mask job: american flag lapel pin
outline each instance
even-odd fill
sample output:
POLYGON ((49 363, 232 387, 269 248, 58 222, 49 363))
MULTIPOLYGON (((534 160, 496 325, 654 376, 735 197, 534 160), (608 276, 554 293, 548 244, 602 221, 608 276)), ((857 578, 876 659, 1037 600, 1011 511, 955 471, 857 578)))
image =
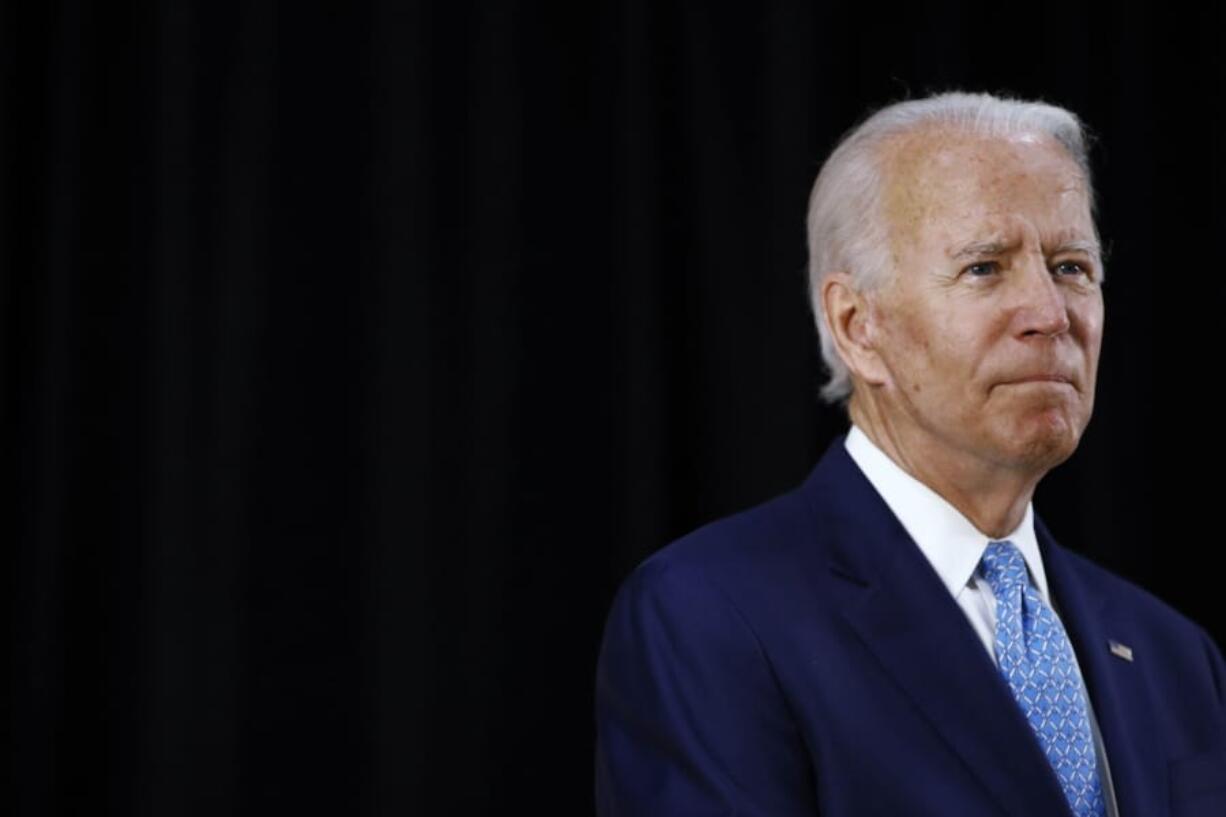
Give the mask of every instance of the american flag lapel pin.
POLYGON ((1109 638, 1109 645, 1111 653, 1125 660, 1132 662, 1133 656, 1132 649, 1128 646, 1109 638))

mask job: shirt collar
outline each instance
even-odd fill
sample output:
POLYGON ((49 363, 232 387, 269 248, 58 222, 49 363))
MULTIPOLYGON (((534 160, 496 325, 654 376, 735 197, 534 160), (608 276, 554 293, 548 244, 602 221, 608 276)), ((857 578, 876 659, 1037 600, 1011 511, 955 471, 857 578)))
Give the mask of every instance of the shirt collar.
MULTIPOLYGON (((846 450, 929 561, 951 594, 956 599, 973 579, 977 581, 975 572, 991 537, 981 532, 956 508, 941 496, 911 475, 896 463, 853 423, 845 439, 846 450)), ((1046 579, 1034 530, 1032 502, 1028 502, 1022 521, 1014 531, 1001 539, 1009 539, 1020 551, 1029 569, 1032 580, 1047 604, 1051 605, 1046 579)))

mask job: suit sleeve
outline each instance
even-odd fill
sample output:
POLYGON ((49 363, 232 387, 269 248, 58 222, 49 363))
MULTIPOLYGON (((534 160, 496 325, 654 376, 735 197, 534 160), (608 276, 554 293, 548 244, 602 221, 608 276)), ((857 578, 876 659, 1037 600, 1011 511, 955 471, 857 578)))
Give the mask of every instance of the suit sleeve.
POLYGON ((1219 646, 1205 628, 1198 625, 1208 658, 1215 687, 1219 708, 1226 713, 1226 661, 1219 646))
POLYGON ((741 817, 818 815, 812 767, 803 739, 757 637, 732 602, 695 570, 682 566, 660 566, 648 561, 626 580, 614 600, 607 622, 597 666, 596 703, 596 806, 600 817, 653 817, 657 815, 737 815, 741 817))

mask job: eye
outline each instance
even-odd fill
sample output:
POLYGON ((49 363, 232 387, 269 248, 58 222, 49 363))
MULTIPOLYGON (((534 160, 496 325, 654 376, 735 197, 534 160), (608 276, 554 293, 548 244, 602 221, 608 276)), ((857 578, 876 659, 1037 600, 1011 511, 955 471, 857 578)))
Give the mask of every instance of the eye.
POLYGON ((1071 268, 1071 275, 1084 274, 1088 274, 1088 270, 1084 265, 1079 262, 1073 261, 1063 261, 1056 265, 1055 270, 1059 271, 1066 268, 1071 268))
POLYGON ((988 261, 984 262, 978 262, 965 268, 964 272, 968 273, 973 277, 983 277, 995 271, 999 264, 994 261, 988 261))

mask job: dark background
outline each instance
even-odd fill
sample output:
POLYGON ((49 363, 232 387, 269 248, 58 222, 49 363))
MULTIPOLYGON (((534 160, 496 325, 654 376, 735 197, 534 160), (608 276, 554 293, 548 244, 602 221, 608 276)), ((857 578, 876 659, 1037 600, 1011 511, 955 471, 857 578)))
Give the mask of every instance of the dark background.
POLYGON ((4 453, 18 484, 7 496, 9 789, 15 815, 410 814, 591 813, 594 667, 605 613, 618 582, 645 556, 688 530, 796 486, 845 421, 815 398, 823 376, 805 297, 804 205, 818 166, 839 135, 875 105, 955 87, 1037 97, 1074 109, 1100 138, 1094 157, 1110 271, 1096 413, 1076 455, 1042 482, 1034 503, 1061 542, 1151 590, 1226 641, 1226 617, 1211 560, 1220 551, 1222 371, 1223 12, 1081 3, 824 4, 802 0, 728 6, 643 0, 546 4, 366 2, 315 4, 205 0, 132 4, 50 0, 0 6, 0 244, 4 453))

